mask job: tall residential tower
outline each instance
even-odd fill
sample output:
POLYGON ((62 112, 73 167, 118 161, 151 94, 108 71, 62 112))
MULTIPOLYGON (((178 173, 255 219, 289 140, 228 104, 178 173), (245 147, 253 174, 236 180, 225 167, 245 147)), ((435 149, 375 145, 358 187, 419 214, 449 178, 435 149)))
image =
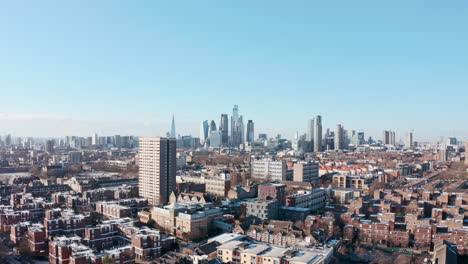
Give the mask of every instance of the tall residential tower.
POLYGON ((139 195, 149 200, 147 201, 154 205, 161 205, 168 202, 170 194, 175 190, 176 180, 176 138, 145 137, 139 139, 139 195))

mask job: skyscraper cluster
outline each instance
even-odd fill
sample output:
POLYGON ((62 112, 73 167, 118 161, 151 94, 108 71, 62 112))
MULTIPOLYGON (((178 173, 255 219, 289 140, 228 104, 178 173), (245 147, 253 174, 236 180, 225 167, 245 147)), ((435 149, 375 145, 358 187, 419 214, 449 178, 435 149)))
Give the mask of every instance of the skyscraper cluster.
POLYGON ((351 131, 345 130, 341 124, 337 124, 333 132, 327 129, 323 134, 322 116, 318 115, 307 120, 307 131, 304 136, 300 136, 296 133, 294 145, 293 143, 293 148, 304 152, 321 152, 327 150, 342 150, 347 149, 351 145, 356 147, 366 143, 364 132, 357 132, 354 130, 351 131))
POLYGON ((119 135, 109 136, 100 136, 96 133, 92 134, 94 135, 88 137, 68 136, 65 137, 65 140, 58 144, 59 147, 69 147, 74 148, 93 147, 98 148, 105 147, 128 148, 132 148, 138 146, 138 137, 134 136, 123 136, 119 135))
POLYGON ((227 114, 223 114, 222 113, 218 129, 216 126, 216 122, 212 119, 210 123, 208 120, 204 120, 201 125, 200 134, 200 144, 216 148, 223 146, 237 147, 246 142, 254 142, 254 123, 252 120, 248 120, 247 125, 247 130, 246 132, 242 114, 241 116, 239 113, 239 109, 238 105, 234 105, 230 122, 230 128, 229 125, 229 119, 227 114))

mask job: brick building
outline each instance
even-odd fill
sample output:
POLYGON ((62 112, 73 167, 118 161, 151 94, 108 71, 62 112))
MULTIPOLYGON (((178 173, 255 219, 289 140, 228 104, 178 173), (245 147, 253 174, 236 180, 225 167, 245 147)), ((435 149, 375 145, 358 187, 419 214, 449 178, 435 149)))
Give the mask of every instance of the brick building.
POLYGON ((286 194, 286 185, 284 184, 268 183, 270 184, 263 184, 258 186, 258 199, 263 200, 268 200, 275 199, 279 201, 279 205, 283 205, 285 204, 286 194))

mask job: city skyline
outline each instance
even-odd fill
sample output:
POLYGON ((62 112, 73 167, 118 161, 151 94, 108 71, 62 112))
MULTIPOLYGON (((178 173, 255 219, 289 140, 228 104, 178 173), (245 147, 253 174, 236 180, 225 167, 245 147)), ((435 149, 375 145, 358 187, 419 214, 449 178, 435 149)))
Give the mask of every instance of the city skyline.
MULTIPOLYGON (((139 130, 148 132, 141 134, 135 127, 136 122, 128 122, 133 125, 133 129, 129 130, 121 129, 117 121, 111 121, 108 123, 114 123, 115 127, 108 127, 105 129, 99 129, 88 127, 87 132, 77 132, 72 129, 66 129, 71 133, 61 134, 18 134, 5 129, 0 131, 0 138, 10 134, 12 137, 29 138, 39 138, 43 139, 54 138, 63 138, 69 136, 76 136, 85 137, 94 136, 95 134, 107 136, 119 135, 123 135, 145 137, 165 137, 172 134, 172 126, 175 122, 177 129, 176 136, 187 136, 200 137, 200 124, 204 121, 209 121, 208 126, 211 121, 220 122, 215 118, 213 119, 201 120, 192 128, 179 130, 180 125, 177 120, 174 114, 165 119, 161 119, 160 124, 165 126, 157 126, 156 123, 147 122, 140 124, 143 129, 139 130)), ((444 134, 437 136, 427 136, 421 135, 414 129, 400 130, 393 129, 395 136, 395 143, 406 144, 408 134, 411 133, 415 141, 428 142, 442 142, 450 137, 454 137, 464 142, 468 137, 463 133, 456 133, 455 130, 451 130, 444 134)), ((256 126, 254 137, 256 140, 260 134, 267 134, 269 138, 274 138, 279 134, 284 138, 292 140, 295 138, 296 134, 301 135, 305 135, 308 139, 308 123, 312 121, 314 126, 316 116, 312 116, 302 121, 307 124, 295 129, 287 130, 285 134, 277 131, 286 131, 281 129, 258 129, 256 120, 255 119, 256 126)), ((387 127, 383 129, 372 129, 368 130, 354 127, 346 128, 349 131, 364 132, 366 141, 370 136, 375 140, 382 140, 382 132, 385 132, 387 127)), ((47 118, 39 115, 29 117, 19 115, 19 119, 25 121, 25 120, 42 122, 47 118)), ((344 123, 331 124, 325 121, 326 125, 322 125, 322 138, 326 135, 325 131, 329 128, 332 132, 338 124, 343 125, 344 123)), ((57 117, 52 120, 62 123, 68 121, 74 122, 72 118, 62 117, 57 117)), ((0 120, 4 122, 12 119, 4 115, 0 114, 0 120)), ((218 115, 227 115, 229 118, 233 115, 225 113, 221 113, 218 115)), ((86 120, 93 123, 100 123, 96 120, 86 120)), ((246 131, 244 131, 243 136, 247 136, 246 131)), ((197 123, 193 122, 185 120, 189 123, 197 123)), ((229 130, 231 129, 231 124, 229 124, 229 130)), ((229 138, 231 135, 231 131, 229 131, 229 138)))
POLYGON ((394 263, 456 264, 468 262, 468 123, 464 121, 468 115, 468 2, 459 0, 449 3, 434 0, 354 1, 280 1, 276 0, 236 1, 93 1, 27 0, 2 3, 0 10, 0 216, 0 263, 107 264, 178 263, 190 264, 243 263, 285 264, 394 263))
POLYGON ((467 3, 461 2, 457 6, 425 1, 378 3, 306 3, 293 7, 285 4, 268 2, 205 3, 187 4, 147 2, 144 7, 125 3, 119 6, 84 1, 79 3, 58 3, 48 6, 32 2, 26 6, 7 2, 0 12, 0 26, 5 40, 0 45, 0 91, 3 99, 0 108, 0 134, 10 133, 22 136, 52 136, 100 134, 128 134, 146 136, 164 136, 169 129, 171 114, 176 116, 178 134, 198 134, 200 120, 219 120, 218 113, 230 113, 230 106, 241 104, 243 113, 255 122, 256 133, 281 134, 291 139, 297 130, 305 132, 304 120, 316 115, 323 116, 323 127, 332 129, 339 123, 350 129, 361 130, 376 138, 386 129, 396 131, 398 140, 413 129, 416 139, 436 140, 442 136, 454 136, 467 139, 468 125, 459 118, 468 115, 468 110, 458 99, 468 97, 466 65, 468 54, 466 18, 467 3))

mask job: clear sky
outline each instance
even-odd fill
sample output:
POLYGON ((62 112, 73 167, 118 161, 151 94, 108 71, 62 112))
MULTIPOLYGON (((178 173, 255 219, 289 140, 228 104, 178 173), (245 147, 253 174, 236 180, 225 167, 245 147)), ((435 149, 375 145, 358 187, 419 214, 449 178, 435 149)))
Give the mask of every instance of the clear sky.
POLYGON ((175 113, 177 133, 198 135, 201 120, 214 118, 218 125, 220 113, 231 113, 233 104, 238 104, 245 119, 254 119, 257 132, 278 133, 291 137, 295 131, 305 132, 306 121, 311 115, 322 114, 324 129, 342 123, 345 128, 359 130, 379 138, 383 129, 397 130, 397 139, 414 128, 416 140, 432 139, 452 135, 468 139, 468 1, 413 0, 371 1, 218 1, 31 1, 2 1, 0 10, 0 134, 9 133, 21 136, 47 136, 107 134, 164 135, 170 128, 171 115, 175 113))

